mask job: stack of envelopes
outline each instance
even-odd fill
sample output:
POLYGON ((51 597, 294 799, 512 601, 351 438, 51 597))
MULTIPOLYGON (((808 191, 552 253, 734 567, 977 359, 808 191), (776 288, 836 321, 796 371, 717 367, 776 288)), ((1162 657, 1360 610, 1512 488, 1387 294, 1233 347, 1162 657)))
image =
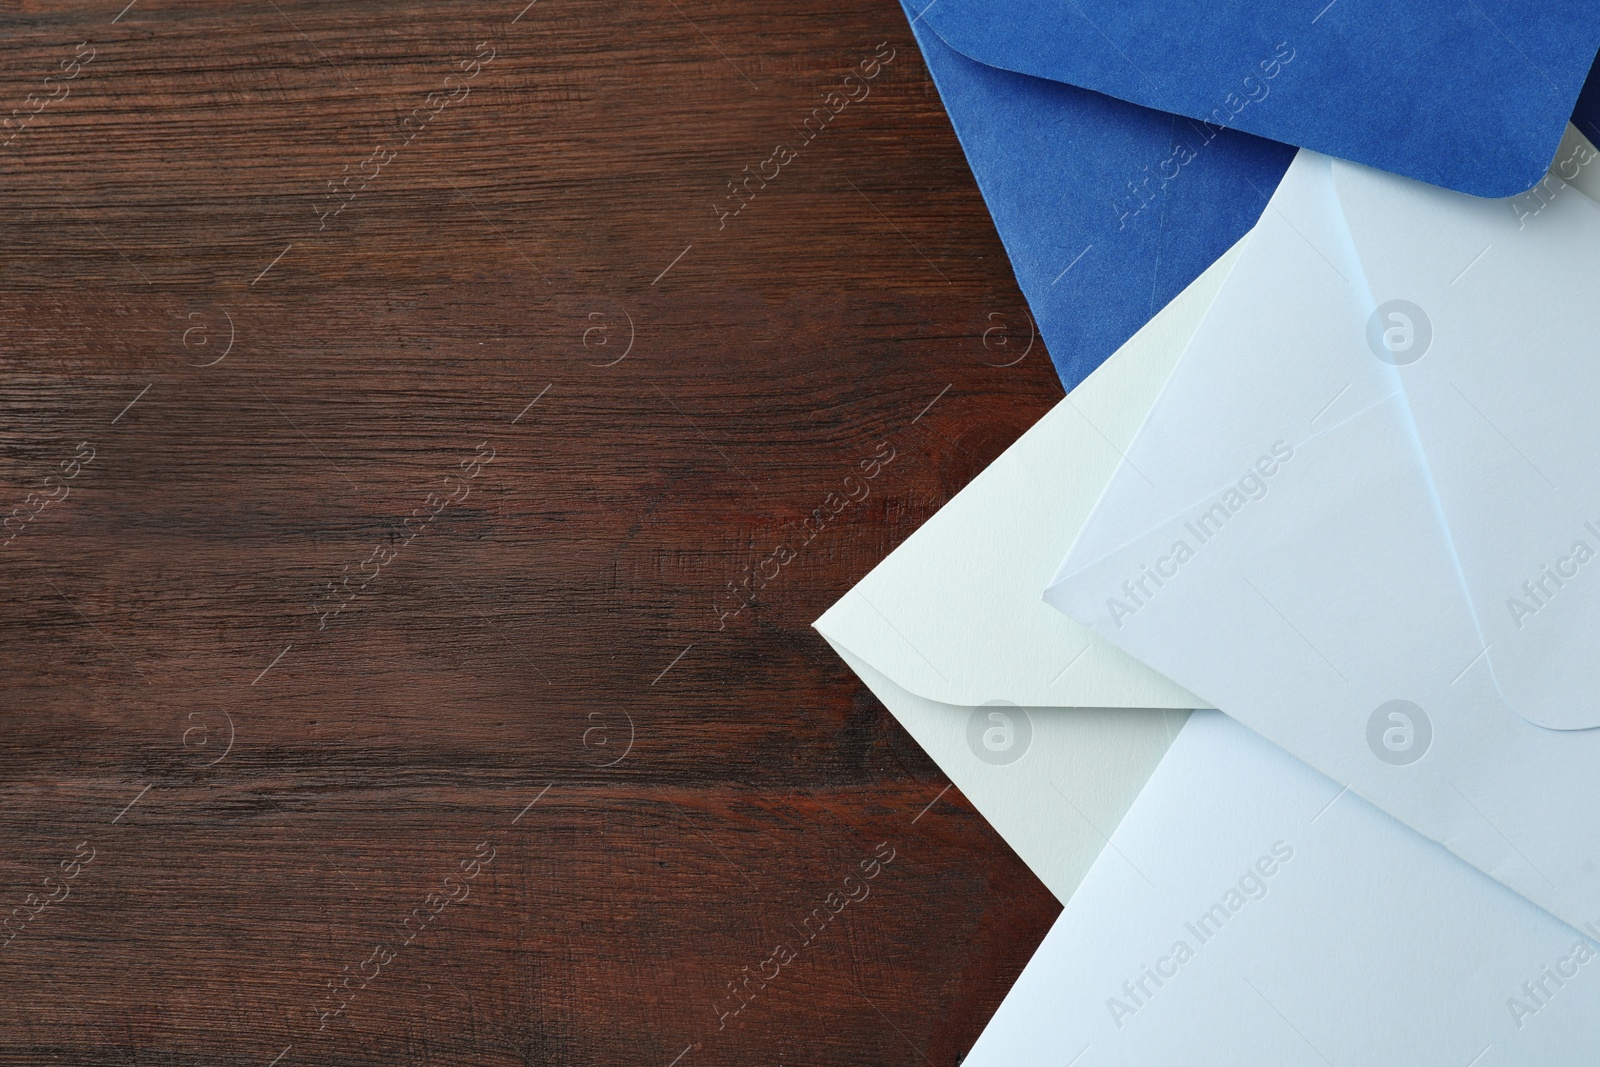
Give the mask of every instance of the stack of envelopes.
POLYGON ((1599 111, 1600 0, 1534 6, 1487 0, 1291 0, 1269 5, 1161 0, 937 0, 907 13, 1069 396, 816 623, 817 627, 1066 907, 965 1064, 1592 1064, 1600 1041, 1600 347, 1590 334, 1600 283, 1599 111))

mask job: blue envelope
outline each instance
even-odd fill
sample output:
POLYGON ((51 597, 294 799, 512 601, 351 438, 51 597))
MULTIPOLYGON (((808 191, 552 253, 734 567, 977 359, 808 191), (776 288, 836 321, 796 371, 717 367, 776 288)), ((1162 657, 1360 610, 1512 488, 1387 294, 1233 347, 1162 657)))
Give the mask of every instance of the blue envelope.
POLYGON ((1064 386, 1070 390, 1253 226, 1300 145, 1479 195, 1513 195, 1542 179, 1569 118, 1591 136, 1600 136, 1600 79, 1590 75, 1600 43, 1600 0, 1573 0, 1557 14, 1479 0, 1342 0, 1279 4, 1269 13, 1241 3, 1114 3, 1108 0, 939 0, 902 3, 1064 386))
POLYGON ((950 47, 983 64, 1079 86, 1144 106, 1311 149, 1474 195, 1499 198, 1524 192, 1544 176, 1600 44, 1600 0, 1275 0, 937 0, 922 8, 922 18, 950 47))

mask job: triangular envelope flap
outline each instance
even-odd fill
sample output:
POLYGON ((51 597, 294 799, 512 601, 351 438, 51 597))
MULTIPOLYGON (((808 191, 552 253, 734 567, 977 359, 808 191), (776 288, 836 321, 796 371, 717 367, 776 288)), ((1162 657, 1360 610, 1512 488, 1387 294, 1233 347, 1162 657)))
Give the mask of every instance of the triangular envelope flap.
MULTIPOLYGON (((1199 130, 1173 116, 1058 82, 1021 75, 976 62, 949 47, 931 28, 907 0, 907 16, 1064 387, 1070 390, 1250 230, 1294 155, 1292 148, 1233 130, 1199 130), (1182 181, 1164 182, 1149 175, 1170 170, 1182 160, 1182 181)), ((1017 345, 996 343, 990 361, 997 364, 1014 359, 1017 345)), ((1007 336, 997 312, 985 337, 1007 336)), ((1027 328, 1013 317, 1009 333, 1020 336, 1027 328)))
MULTIPOLYGON (((1600 46, 1600 0, 1575 0, 1551 6, 1511 0, 1295 0, 1267 5, 1178 0, 1133 4, 1118 0, 918 0, 922 19, 956 50, 988 65, 1080 86, 1206 124, 1205 129, 1234 128, 1481 196, 1507 196, 1526 190, 1542 177, 1600 46)), ((1162 180, 1181 180, 1169 167, 1162 180)))
MULTIPOLYGON (((1473 199, 1348 164, 1335 164, 1336 187, 1373 296, 1373 330, 1386 330, 1406 348, 1394 355, 1497 683, 1510 706, 1535 724, 1565 730, 1600 727, 1600 418, 1600 369, 1589 311, 1600 288, 1600 206, 1559 179, 1596 159, 1592 148, 1577 139, 1536 191, 1504 202, 1473 199)), ((1366 347, 1358 332, 1350 345, 1366 347)))
POLYGON ((1393 395, 1294 449, 1275 477, 1271 495, 1247 503, 1224 521, 1202 500, 1073 575, 1053 592, 1063 609, 1228 711, 1241 701, 1242 690, 1298 705, 1307 720, 1345 715, 1350 705, 1372 708, 1397 695, 1444 688, 1479 651, 1472 619, 1456 581, 1403 400, 1393 395))
POLYGON ((998 700, 1025 706, 1192 708, 1203 704, 1191 694, 1039 601, 1038 590, 1047 579, 1060 548, 1050 535, 1080 521, 1097 483, 1117 460, 1080 411, 1064 400, 814 623, 830 641, 849 649, 910 694, 948 704, 973 705, 998 700), (1039 492, 1039 485, 1063 486, 1060 493, 1039 492))
MULTIPOLYGON (((1295 449, 1268 497, 1250 502, 1214 533, 1128 615, 1111 612, 1107 601, 1126 596, 1122 583, 1142 574, 1164 531, 1137 529, 1124 556, 1091 561, 1049 591, 1051 600, 1098 632, 1468 862, 1574 926, 1594 918, 1600 887, 1600 794, 1591 769, 1600 758, 1600 731, 1557 732, 1541 728, 1511 713, 1495 688, 1403 394, 1379 401, 1295 449)), ((1304 360, 1353 359, 1348 327, 1334 334, 1292 328, 1281 341, 1304 360)), ((1333 298, 1326 284, 1257 294, 1312 303, 1333 298)), ((1342 290, 1358 328, 1370 313, 1370 297, 1352 285, 1342 290)), ((1304 167, 1286 177, 1282 193, 1325 176, 1304 167)), ((1223 364, 1228 338, 1218 337, 1219 350, 1184 354, 1223 364)), ((1215 413, 1219 422, 1252 417, 1236 403, 1215 413)), ((1091 522, 1116 522, 1103 501, 1091 522)), ((1273 250, 1252 239, 1244 259, 1273 250)), ((1236 297, 1230 283, 1216 304, 1236 297)), ((1256 407, 1270 408, 1271 397, 1256 397, 1256 407)), ((1243 260, 1233 278, 1246 277, 1243 260)))
POLYGON ((1062 609, 1239 720, 1570 924, 1590 919, 1600 886, 1600 814, 1587 766, 1600 756, 1600 732, 1561 734, 1536 727, 1509 713, 1489 677, 1402 398, 1392 396, 1296 449, 1265 509, 1240 511, 1210 542, 1199 543, 1177 573, 1130 613, 1107 608, 1143 566, 1186 536, 1182 522, 1133 542, 1124 558, 1101 560, 1054 590, 1062 609))
POLYGON ((1358 270, 1336 209, 1327 157, 1301 152, 1266 213, 1244 243, 1243 254, 1220 296, 1214 301, 1086 525, 1056 578, 1115 551, 1130 538, 1162 523, 1182 509, 1232 490, 1241 501, 1267 496, 1287 451, 1399 389, 1393 369, 1367 355, 1353 359, 1346 351, 1301 345, 1301 338, 1344 335, 1352 314, 1349 284, 1358 270))
POLYGON ((1233 676, 1246 675, 1251 686, 1278 678, 1282 699, 1305 702, 1302 683, 1342 708, 1352 692, 1390 693, 1438 683, 1420 666, 1443 650, 1452 677, 1480 651, 1392 365, 1345 342, 1365 317, 1365 290, 1335 201, 1330 159, 1302 152, 1202 323, 1046 596, 1062 610, 1213 700, 1221 702, 1233 676), (1389 598, 1426 595, 1423 616, 1388 610, 1389 598), (1183 637, 1190 626, 1206 626, 1222 636, 1223 649, 1183 637), (1364 526, 1366 512, 1382 513, 1388 530, 1374 538, 1364 526), (1253 663, 1264 657, 1286 673, 1258 672, 1253 663), (1422 589, 1408 588, 1420 575, 1432 575, 1422 589), (1418 620, 1443 613, 1430 630, 1418 620), (1233 661, 1248 649, 1250 667, 1233 661), (1419 640, 1433 650, 1419 659, 1419 640))
POLYGON ((1084 522, 1097 495, 1238 258, 1238 247, 1221 257, 1108 360, 822 616, 815 626, 831 641, 850 650, 909 693, 948 704, 969 705, 1003 699, 1023 706, 1194 708, 1203 701, 1039 601, 1038 592, 1051 573, 1071 532, 1084 522))

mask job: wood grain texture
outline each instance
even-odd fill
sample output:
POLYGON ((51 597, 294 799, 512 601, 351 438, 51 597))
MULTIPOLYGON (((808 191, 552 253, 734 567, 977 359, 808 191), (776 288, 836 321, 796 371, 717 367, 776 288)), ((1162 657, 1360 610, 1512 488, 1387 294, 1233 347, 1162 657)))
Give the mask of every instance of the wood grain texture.
POLYGON ((374 3, 22 0, 0 16, 0 176, 0 437, 1 535, 0 916, 0 1063, 333 1065, 340 1064, 894 1065, 959 1063, 1058 910, 1054 901, 808 625, 1061 395, 903 17, 893 0, 798 0, 753 6, 703 0, 374 3), (853 874, 857 898, 826 925, 804 923, 853 874), (731 990, 783 945, 794 953, 775 979, 731 990), (855 69, 851 101, 834 113, 823 101, 855 69), (735 591, 752 570, 770 576, 754 597, 735 591))

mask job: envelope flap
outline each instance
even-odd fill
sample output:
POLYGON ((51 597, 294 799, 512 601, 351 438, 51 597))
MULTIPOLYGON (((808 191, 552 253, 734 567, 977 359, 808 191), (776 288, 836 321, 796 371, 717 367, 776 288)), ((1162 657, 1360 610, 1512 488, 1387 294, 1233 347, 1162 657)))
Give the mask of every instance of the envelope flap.
POLYGON ((1238 259, 1237 247, 1214 264, 1125 345, 817 621, 816 628, 912 694, 947 704, 971 705, 1002 699, 1023 706, 1190 708, 1204 705, 1196 697, 1050 608, 1039 597, 1072 533, 1081 525, 1208 306, 1238 259))
POLYGON ((1096 474, 1115 462, 1114 453, 1070 402, 1065 400, 818 620, 815 627, 830 640, 853 651, 910 693, 947 704, 972 705, 1001 700, 1024 706, 1191 708, 1204 703, 1045 604, 1039 597, 1062 546, 1052 538, 1082 519, 1073 504, 1094 498, 1096 474), (1101 464, 1082 464, 1085 454, 1100 456, 1101 464), (1058 492, 1039 493, 1039 485, 1058 486, 1058 492))
POLYGON ((1574 131, 1551 176, 1529 193, 1506 201, 1469 200, 1349 164, 1334 164, 1335 187, 1370 289, 1368 338, 1351 337, 1351 347, 1388 342, 1411 411, 1496 683, 1509 705, 1530 722, 1559 730, 1600 727, 1600 563, 1600 483, 1600 433, 1593 414, 1600 405, 1600 364, 1590 358, 1592 325, 1574 310, 1590 306, 1600 285, 1600 206, 1562 181, 1596 159, 1595 150, 1574 131))
POLYGON ((1342 336, 1350 318, 1349 282, 1360 270, 1339 222, 1327 175, 1331 160, 1301 152, 1269 210, 1241 246, 1246 250, 1220 297, 1213 302, 1116 473, 1057 574, 1057 580, 1122 549, 1133 539, 1194 507, 1192 518, 1206 526, 1202 512, 1216 500, 1225 500, 1236 512, 1250 501, 1271 495, 1275 477, 1300 445, 1399 389, 1393 370, 1373 359, 1350 361, 1339 354, 1306 350, 1294 342, 1298 336, 1342 336), (1228 417, 1244 395, 1246 417, 1228 417), (1315 299, 1300 298, 1301 285, 1314 288, 1315 299))
MULTIPOLYGON (((1284 405, 1254 384, 1255 367, 1275 359, 1345 365, 1354 377, 1380 367, 1406 385, 1296 447, 1265 495, 1241 493, 1205 524, 1178 511, 1163 529, 1125 528, 1124 553, 1086 562, 1050 591, 1055 602, 1106 637, 1530 900, 1573 924, 1590 918, 1600 883, 1600 813, 1591 769, 1600 749, 1600 730, 1545 730, 1507 705, 1485 654, 1482 614, 1470 600, 1451 535, 1462 523, 1445 519, 1443 484, 1432 477, 1427 425, 1412 416, 1412 370, 1447 354, 1446 334, 1410 368, 1385 357, 1401 350, 1368 343, 1371 306, 1359 258, 1341 287, 1297 267, 1305 235, 1284 227, 1270 245, 1257 232, 1207 321, 1235 307, 1235 328, 1184 354, 1236 382, 1231 399, 1205 414, 1244 436, 1284 405), (1344 306, 1344 321, 1324 326, 1310 308, 1344 306), (1258 258, 1276 270, 1248 271, 1258 258)), ((1331 169, 1302 167, 1298 159, 1278 191, 1284 204, 1324 191, 1341 227, 1344 220, 1331 169)), ((1535 365, 1526 346, 1501 352, 1514 372, 1535 365)), ((1435 238, 1442 220, 1424 209, 1425 231, 1407 239, 1414 245, 1435 238)), ((1476 518, 1517 511, 1517 502, 1487 501, 1476 518)), ((1575 297, 1551 278, 1558 309, 1571 316, 1575 297)), ((1553 308, 1534 302, 1522 321, 1530 327, 1553 308)), ((1385 175, 1380 180, 1431 196, 1440 192, 1385 175)), ((1458 225, 1471 226, 1482 205, 1464 206, 1458 225)), ((1567 348, 1568 364, 1583 362, 1587 347, 1567 348)), ((1175 443, 1209 451, 1207 439, 1175 443)), ((1114 513, 1097 511, 1094 522, 1115 522, 1114 513)), ((1502 423, 1509 439, 1527 426, 1502 423)), ((1440 282, 1447 289, 1470 260, 1440 282)))
MULTIPOLYGON (((906 0, 907 16, 1064 387, 1072 389, 1248 231, 1294 156, 1291 147, 1230 130, 1200 134, 1173 116, 1057 82, 1016 74, 973 60, 949 47, 906 0), (1190 158, 1181 181, 1161 188, 1138 184, 1140 170, 1175 156, 1190 158)), ((1015 346, 994 347, 991 363, 1001 364, 1015 358, 1015 346)))
POLYGON ((1064 400, 820 618, 815 626, 827 639, 853 651, 909 693, 948 704, 975 705, 999 699, 1024 706, 1191 708, 1204 703, 1044 603, 1039 596, 1062 548, 1058 534, 1082 521, 1104 473, 1116 463, 1115 453, 1073 399, 1064 400))
MULTIPOLYGON (((1207 131, 1231 127, 1480 196, 1507 196, 1526 190, 1544 176, 1600 44, 1600 0, 1580 0, 1554 5, 1485 0, 1299 0, 1268 5, 1181 0, 1136 4, 1110 0, 932 0, 920 15, 952 48, 991 66, 1075 85, 1205 123, 1207 131)), ((1158 167, 1157 182, 1177 181, 1185 160, 1158 167)))

